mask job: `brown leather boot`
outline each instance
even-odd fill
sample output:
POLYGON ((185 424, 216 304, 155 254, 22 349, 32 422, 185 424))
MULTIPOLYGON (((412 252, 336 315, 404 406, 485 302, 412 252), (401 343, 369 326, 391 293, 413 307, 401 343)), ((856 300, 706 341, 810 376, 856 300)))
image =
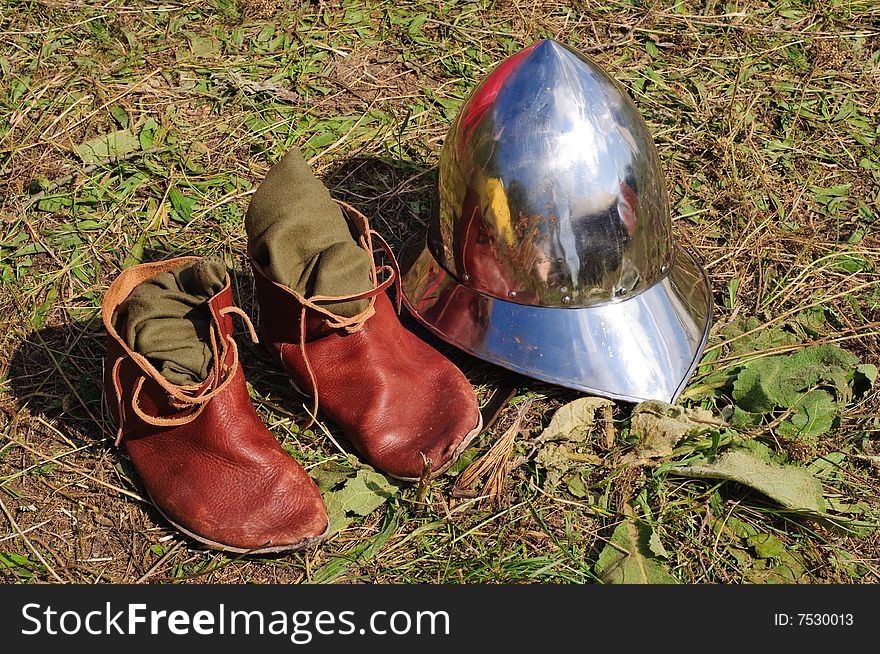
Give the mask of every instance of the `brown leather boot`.
POLYGON ((213 548, 234 552, 266 553, 295 549, 320 541, 328 533, 328 518, 320 492, 308 474, 281 447, 257 415, 247 391, 232 330, 232 312, 243 317, 256 338, 246 314, 233 305, 228 275, 224 289, 208 301, 212 319, 211 336, 214 366, 209 378, 200 386, 176 386, 167 381, 145 357, 129 349, 113 325, 114 312, 138 284, 159 273, 196 261, 199 257, 184 257, 162 262, 137 266, 124 271, 111 285, 102 301, 102 318, 108 334, 108 349, 104 376, 105 394, 118 428, 117 444, 123 443, 152 501, 169 522, 188 536, 213 548))
POLYGON ((351 216, 360 236, 360 245, 372 255, 374 238, 384 248, 392 265, 379 268, 372 262, 373 290, 345 297, 304 296, 270 279, 252 258, 264 345, 279 359, 297 390, 314 398, 313 417, 320 407, 372 466, 402 480, 419 480, 428 459, 433 476, 447 470, 480 431, 483 422, 476 397, 468 380, 450 361, 403 326, 396 312, 385 290, 400 278, 392 251, 385 241, 368 226, 367 219, 353 208, 340 202, 351 216), (322 303, 369 298, 367 310, 351 318, 340 317, 321 307, 322 303))

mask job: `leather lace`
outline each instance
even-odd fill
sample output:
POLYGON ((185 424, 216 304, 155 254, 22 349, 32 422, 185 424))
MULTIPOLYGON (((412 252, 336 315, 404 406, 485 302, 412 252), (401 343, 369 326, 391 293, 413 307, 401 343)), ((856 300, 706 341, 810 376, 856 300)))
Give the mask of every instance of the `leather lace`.
MULTIPOLYGON (((168 394, 169 402, 173 407, 188 412, 169 417, 153 416, 142 409, 139 400, 147 375, 141 375, 135 384, 131 402, 134 413, 142 420, 150 425, 166 427, 179 426, 191 422, 197 418, 209 401, 223 391, 231 382, 239 363, 239 355, 237 346, 231 334, 223 338, 218 325, 212 321, 209 333, 213 358, 213 368, 204 384, 180 386, 171 383, 160 374, 150 376, 168 394), (226 364, 227 354, 231 351, 231 362, 226 364)), ((121 443, 123 432, 123 403, 118 375, 123 358, 119 358, 115 363, 112 372, 117 397, 119 416, 119 427, 117 433, 116 444, 121 443)), ((243 319, 253 342, 257 344, 258 338, 251 320, 243 310, 234 306, 228 306, 219 310, 219 315, 224 316, 231 314, 237 315, 243 319)), ((135 358, 143 358, 135 353, 135 358)))
POLYGON ((396 287, 396 312, 400 314, 402 297, 399 266, 391 248, 379 233, 370 228, 367 217, 349 204, 337 199, 336 201, 352 218, 359 234, 358 241, 361 247, 368 253, 370 260, 370 278, 374 288, 367 292, 343 296, 328 296, 314 295, 307 298, 292 289, 289 290, 301 305, 300 322, 300 348, 312 387, 313 403, 310 419, 304 428, 310 427, 315 421, 319 406, 319 396, 316 377, 310 361, 306 344, 306 324, 307 310, 311 309, 325 317, 324 324, 333 329, 343 329, 348 333, 353 333, 362 329, 375 312, 376 297, 394 283, 396 287), (367 307, 361 312, 351 317, 340 316, 323 307, 318 303, 325 303, 360 300, 368 299, 367 307), (374 255, 374 239, 381 247, 388 258, 389 264, 377 266, 374 255), (386 274, 385 279, 380 282, 380 278, 386 274))

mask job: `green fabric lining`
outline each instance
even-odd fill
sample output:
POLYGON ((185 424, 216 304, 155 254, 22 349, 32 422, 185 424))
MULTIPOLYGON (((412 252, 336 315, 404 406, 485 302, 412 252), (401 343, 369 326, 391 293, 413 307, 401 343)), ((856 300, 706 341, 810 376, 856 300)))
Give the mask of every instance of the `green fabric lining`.
POLYGON ((210 344, 210 327, 212 319, 207 301, 226 286, 226 267, 222 261, 203 259, 156 275, 138 285, 119 306, 114 317, 115 326, 128 347, 146 357, 169 382, 181 386, 199 384, 207 379, 213 364, 213 356, 210 344))
MULTIPOLYGON (((249 253, 271 279, 307 297, 318 295, 337 297, 357 294, 372 290, 369 255, 357 242, 340 208, 332 199, 328 190, 311 170, 298 149, 293 148, 271 169, 253 197, 245 218, 249 253)), ((324 303, 325 308, 341 316, 352 317, 367 308, 368 300, 324 303)))

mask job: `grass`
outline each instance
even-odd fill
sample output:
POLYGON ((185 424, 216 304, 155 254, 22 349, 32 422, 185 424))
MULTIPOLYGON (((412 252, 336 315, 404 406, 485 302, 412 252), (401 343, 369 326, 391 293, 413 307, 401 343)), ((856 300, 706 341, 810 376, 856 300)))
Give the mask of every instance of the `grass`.
MULTIPOLYGON (((872 0, 762 2, 758 0, 558 2, 346 1, 284 3, 267 0, 171 2, 65 2, 0 0, 0 506, 0 578, 9 583, 52 582, 288 582, 597 583, 597 559, 627 515, 648 526, 666 553, 657 557, 679 581, 690 583, 880 583, 878 390, 848 403, 823 438, 807 443, 784 437, 770 418, 750 435, 803 466, 830 461, 821 474, 825 493, 850 528, 795 516, 742 485, 670 476, 659 466, 622 467, 618 462, 634 446, 626 403, 614 409, 616 438, 608 448, 597 435, 589 449, 601 462, 582 466, 583 493, 547 485, 547 471, 530 454, 555 410, 578 394, 536 382, 517 379, 517 393, 465 457, 473 461, 513 424, 522 401, 532 401, 513 447, 513 467, 498 505, 457 499, 450 495, 459 468, 431 484, 427 504, 416 502, 416 485, 401 486, 385 504, 306 552, 276 557, 229 557, 182 538, 150 506, 123 450, 117 450, 99 386, 104 343, 98 312, 104 289, 127 266, 183 254, 221 255, 234 274, 235 298, 246 311, 254 312, 253 284, 245 263, 243 218, 251 193, 273 163, 297 144, 336 196, 360 208, 395 248, 428 221, 437 156, 449 123, 469 91, 500 60, 542 37, 555 36, 591 55, 627 88, 655 136, 667 178, 677 240, 696 252, 709 274, 717 306, 706 359, 692 380, 683 403, 721 413, 730 395, 700 388, 743 361, 833 342, 868 363, 880 360, 877 218, 880 211, 880 11, 872 0), (139 136, 135 149, 119 159, 84 160, 75 148, 123 128, 139 136), (795 343, 760 337, 809 314, 814 318, 795 343), (758 318, 752 334, 730 331, 748 317, 758 318)), ((345 443, 332 424, 303 431, 307 413, 263 351, 239 341, 256 408, 288 451, 308 468, 349 462, 331 441, 345 443)), ((467 374, 484 402, 503 378, 498 370, 445 349, 467 374)))

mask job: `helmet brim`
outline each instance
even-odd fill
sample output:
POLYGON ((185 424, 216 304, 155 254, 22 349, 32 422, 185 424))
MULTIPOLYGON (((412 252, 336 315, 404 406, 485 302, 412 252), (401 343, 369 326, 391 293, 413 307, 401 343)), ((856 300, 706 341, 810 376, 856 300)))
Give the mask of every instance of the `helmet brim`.
POLYGON ((410 239, 401 252, 403 301, 416 320, 444 341, 483 360, 539 380, 588 393, 631 402, 658 400, 674 403, 683 390, 701 357, 711 324, 712 296, 706 274, 690 254, 676 245, 674 259, 666 276, 639 294, 584 308, 541 307, 505 301, 477 292, 457 280, 436 261, 423 234, 410 239))

